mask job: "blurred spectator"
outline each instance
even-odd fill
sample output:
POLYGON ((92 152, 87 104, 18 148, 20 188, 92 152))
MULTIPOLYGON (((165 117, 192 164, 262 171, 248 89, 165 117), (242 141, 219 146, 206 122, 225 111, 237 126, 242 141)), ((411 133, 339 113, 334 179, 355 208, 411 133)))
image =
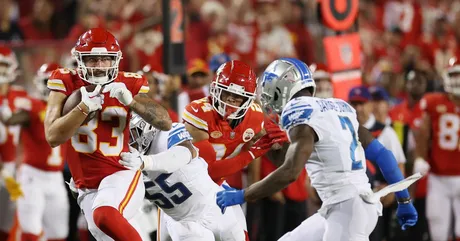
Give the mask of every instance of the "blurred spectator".
POLYGON ((209 95, 209 72, 209 68, 207 64, 204 60, 200 59, 194 59, 188 62, 187 71, 187 85, 183 88, 183 92, 179 94, 178 99, 178 110, 179 118, 181 118, 183 110, 184 110, 186 105, 195 100, 203 98, 209 95))
POLYGON ((179 122, 178 114, 171 108, 168 97, 169 97, 167 92, 171 90, 167 90, 170 80, 169 76, 161 73, 155 72, 153 68, 149 65, 147 65, 137 72, 147 77, 149 85, 149 91, 148 95, 149 95, 164 107, 166 108, 170 117, 173 122, 179 122))
POLYGON ((319 63, 318 64, 314 64, 310 65, 310 68, 313 73, 313 75, 312 76, 315 82, 316 86, 316 90, 315 97, 322 98, 332 98, 333 96, 333 86, 331 80, 331 76, 326 65, 319 63))
POLYGON ((260 32, 257 38, 257 69, 263 69, 271 62, 275 59, 282 57, 295 57, 296 55, 293 42, 290 36, 290 32, 284 26, 275 1, 265 1, 259 0, 257 4, 257 26, 260 32))
POLYGON ((209 66, 210 70, 213 74, 214 75, 219 67, 223 64, 227 62, 231 61, 231 60, 230 56, 224 53, 220 53, 222 54, 217 54, 211 57, 210 61, 209 62, 209 66))
POLYGON ((371 86, 373 87, 369 87, 370 94, 371 94, 373 109, 373 114, 375 117, 376 121, 377 121, 384 124, 389 125, 391 124, 391 119, 389 116, 389 107, 390 109, 389 103, 390 99, 388 94, 384 88, 376 86, 371 86))
POLYGON ((306 13, 305 3, 300 0, 290 0, 290 11, 286 13, 286 26, 290 33, 290 36, 294 45, 297 58, 309 65, 315 61, 314 52, 315 47, 309 31, 306 25, 306 13))
POLYGON ((208 56, 207 41, 210 35, 209 25, 201 19, 200 14, 200 8, 203 0, 189 0, 185 7, 185 32, 186 60, 189 61, 197 58, 200 59, 207 59, 208 56))
MULTIPOLYGON (((364 86, 359 86, 351 89, 348 98, 350 103, 356 110, 359 123, 371 132, 373 136, 377 139, 388 149, 393 152, 400 168, 404 174, 404 167, 406 160, 404 153, 394 130, 387 124, 379 122, 372 113, 373 110, 372 95, 368 88, 364 86)), ((379 217, 377 224, 369 239, 375 241, 381 241, 386 237, 387 239, 391 225, 392 215, 393 211, 391 206, 394 202, 394 194, 389 194, 381 199, 382 203, 384 207, 383 216, 379 217)), ((380 190, 387 185, 387 184, 377 164, 367 159, 367 174, 370 180, 371 185, 374 191, 380 190)))
POLYGON ((24 18, 20 20, 19 25, 24 36, 24 40, 50 40, 55 38, 54 27, 55 27, 56 19, 53 19, 55 11, 55 7, 50 0, 35 0, 32 15, 24 18))
MULTIPOLYGON (((415 141, 412 130, 416 128, 416 122, 422 115, 421 111, 418 107, 418 103, 425 93, 427 88, 428 81, 424 72, 417 70, 413 70, 407 74, 405 87, 407 92, 407 96, 406 100, 391 109, 390 114, 392 121, 392 125, 398 136, 408 161, 406 164, 406 171, 407 175, 411 175, 412 173, 415 154, 415 141)), ((429 236, 428 229, 428 225, 425 214, 426 213, 425 200, 426 196, 427 180, 426 175, 413 186, 411 186, 411 192, 413 193, 414 205, 418 211, 419 217, 417 224, 406 232, 401 232, 398 227, 395 231, 395 240, 428 240, 429 236)))
POLYGON ((13 17, 15 5, 13 0, 3 0, 2 3, 3 3, 1 8, 0 9, 0 42, 3 41, 19 41, 23 39, 23 35, 21 30, 17 22, 13 17))
POLYGON ((229 1, 232 2, 230 16, 231 21, 228 27, 228 33, 230 40, 230 44, 232 47, 230 54, 231 58, 240 60, 254 67, 256 66, 257 41, 259 32, 255 19, 256 19, 251 1, 229 1))
POLYGON ((230 40, 227 29, 229 21, 227 11, 223 5, 218 1, 207 1, 202 5, 200 14, 203 20, 209 27, 209 37, 207 41, 208 55, 213 55, 218 54, 224 52, 230 52, 231 50, 230 40))

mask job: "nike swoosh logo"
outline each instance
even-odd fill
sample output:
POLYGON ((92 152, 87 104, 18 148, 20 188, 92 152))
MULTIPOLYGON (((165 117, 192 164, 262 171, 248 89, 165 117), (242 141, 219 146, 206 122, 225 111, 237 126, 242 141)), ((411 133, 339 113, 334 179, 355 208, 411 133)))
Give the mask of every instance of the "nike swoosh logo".
POLYGON ((196 109, 193 107, 191 107, 194 112, 198 112, 198 109, 196 109))

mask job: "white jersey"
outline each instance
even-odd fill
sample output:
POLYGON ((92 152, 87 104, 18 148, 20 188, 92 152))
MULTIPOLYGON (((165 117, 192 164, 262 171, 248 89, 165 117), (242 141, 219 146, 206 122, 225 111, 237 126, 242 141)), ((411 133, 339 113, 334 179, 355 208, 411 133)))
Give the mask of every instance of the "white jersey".
MULTIPOLYGON (((189 163, 173 173, 163 173, 156 171, 144 171, 144 180, 146 192, 146 198, 153 202, 165 212, 169 216, 175 220, 183 220, 189 218, 195 218, 205 211, 210 206, 216 206, 215 201, 215 194, 220 187, 212 181, 207 172, 207 163, 200 157, 194 159, 189 163)), ((145 155, 150 155, 157 154, 185 141, 191 140, 190 134, 186 130, 183 124, 175 123, 170 131, 158 131, 155 135, 151 145, 145 155)), ((158 161, 169 161, 167 160, 155 160, 158 161)))
POLYGON ((358 134, 359 123, 358 123, 355 110, 349 104, 342 100, 333 98, 323 99, 312 97, 298 97, 288 102, 282 113, 281 119, 283 128, 288 132, 293 127, 306 124, 310 126, 316 133, 318 137, 318 141, 314 144, 314 149, 307 163, 307 171, 310 178, 312 186, 317 190, 318 194, 323 202, 323 207, 332 204, 344 201, 354 197, 363 192, 371 192, 369 181, 366 172, 366 161, 363 147, 359 141, 358 134))

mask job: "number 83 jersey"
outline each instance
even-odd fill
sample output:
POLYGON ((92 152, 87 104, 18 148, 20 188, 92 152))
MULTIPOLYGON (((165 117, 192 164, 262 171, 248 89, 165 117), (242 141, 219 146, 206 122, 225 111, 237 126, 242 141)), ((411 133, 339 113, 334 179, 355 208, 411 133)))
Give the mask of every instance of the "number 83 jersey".
POLYGON ((314 149, 306 165, 308 174, 311 180, 311 184, 317 191, 324 205, 334 204, 349 199, 362 192, 370 191, 370 186, 368 178, 366 174, 366 164, 364 150, 361 145, 358 138, 358 133, 359 123, 358 123, 355 110, 345 101, 338 99, 323 99, 312 97, 298 97, 288 102, 283 111, 281 118, 282 126, 288 133, 291 128, 300 125, 308 125, 315 131, 318 137, 318 141, 314 145, 314 149))
MULTIPOLYGON (((128 123, 131 113, 129 107, 123 105, 115 98, 110 98, 109 93, 105 93, 104 102, 101 109, 92 120, 79 128, 74 136, 66 143, 67 147, 67 154, 66 159, 77 187, 82 188, 97 189, 102 179, 120 170, 127 170, 123 166, 118 163, 120 157, 120 153, 129 151, 128 140, 129 142, 129 132, 128 123)), ((53 71, 47 83, 48 89, 70 96, 73 92, 81 87, 89 84, 80 78, 75 70, 71 69, 58 69, 53 71)), ((139 93, 147 93, 149 89, 147 79, 143 76, 135 73, 123 72, 119 72, 117 78, 112 82, 121 82, 125 84, 127 89, 135 96, 139 93)))
MULTIPOLYGON (((220 214, 220 212, 215 202, 215 194, 220 187, 213 182, 207 172, 207 164, 201 157, 196 157, 189 163, 172 173, 165 173, 154 171, 144 171, 144 181, 146 192, 146 198, 157 205, 169 216, 177 221, 192 218, 201 217, 209 211, 215 211, 220 214)), ((155 135, 151 145, 145 155, 152 155, 160 153, 184 141, 187 141, 192 139, 185 127, 183 123, 174 123, 170 131, 158 131, 155 135)), ((168 160, 154 160, 157 161, 170 161, 168 160)))

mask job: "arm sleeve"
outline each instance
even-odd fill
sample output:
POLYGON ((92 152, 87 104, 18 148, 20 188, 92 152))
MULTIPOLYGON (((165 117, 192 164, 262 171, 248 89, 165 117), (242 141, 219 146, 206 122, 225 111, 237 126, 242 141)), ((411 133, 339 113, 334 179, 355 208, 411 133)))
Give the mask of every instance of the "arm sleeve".
MULTIPOLYGON (((367 147, 365 150, 365 154, 368 159, 377 163, 385 179, 389 184, 393 184, 398 182, 404 179, 404 177, 398 166, 397 162, 392 152, 387 149, 375 138, 367 147)), ((396 192, 396 196, 399 198, 406 198, 410 197, 407 189, 399 192, 396 192)))
POLYGON ((218 180, 227 176, 229 176, 239 171, 249 164, 252 160, 256 158, 250 151, 243 151, 234 157, 221 160, 216 160, 216 156, 215 151, 211 144, 208 140, 204 140, 193 144, 200 150, 200 155, 208 164, 208 170, 209 174, 213 180, 218 180))

